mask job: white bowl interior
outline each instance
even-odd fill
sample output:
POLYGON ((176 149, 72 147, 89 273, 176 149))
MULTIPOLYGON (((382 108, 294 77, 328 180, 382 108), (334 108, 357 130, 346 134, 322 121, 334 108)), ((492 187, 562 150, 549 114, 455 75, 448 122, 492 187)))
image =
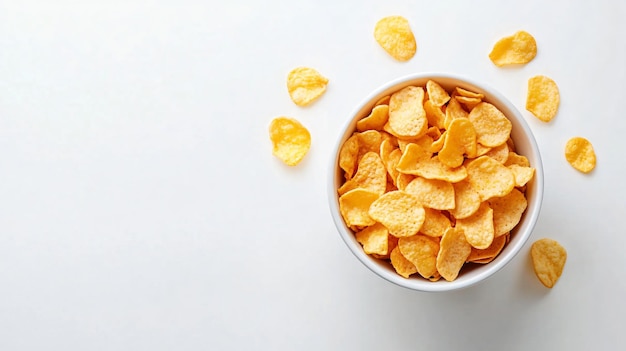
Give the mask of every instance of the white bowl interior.
POLYGON ((437 73, 421 73, 407 76, 393 81, 381 87, 368 96, 354 111, 335 147, 330 167, 330 178, 328 184, 329 205, 334 222, 343 240, 354 255, 367 267, 381 277, 393 283, 413 290, 434 292, 460 289, 477 283, 494 274, 515 257, 527 241, 534 227, 540 212, 543 194, 543 168, 538 146, 532 132, 517 108, 498 92, 485 84, 457 75, 437 73), (410 85, 424 86, 430 78, 449 91, 457 87, 484 94, 484 100, 494 105, 506 115, 513 124, 511 135, 518 153, 527 157, 531 165, 535 170, 535 176, 527 185, 526 196, 529 205, 519 224, 511 234, 511 240, 495 260, 485 265, 466 264, 456 280, 449 282, 442 279, 436 282, 430 282, 415 275, 408 279, 399 276, 390 264, 366 255, 361 246, 356 240, 354 234, 346 225, 339 211, 337 190, 343 180, 342 170, 338 166, 339 149, 354 131, 358 120, 368 115, 377 100, 410 85))

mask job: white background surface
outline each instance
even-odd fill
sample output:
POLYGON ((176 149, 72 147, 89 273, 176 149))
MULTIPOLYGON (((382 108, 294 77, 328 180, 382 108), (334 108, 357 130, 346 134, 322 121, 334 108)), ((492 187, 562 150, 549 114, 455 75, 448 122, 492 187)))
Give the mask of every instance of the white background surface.
POLYGON ((31 1, 0 1, 0 350, 328 350, 442 350, 479 349, 488 350, 617 349, 623 346, 626 306, 624 217, 625 213, 626 83, 625 5, 619 1, 447 1, 31 1), (417 293, 392 285, 372 274, 351 255, 337 234, 329 213, 326 194, 327 168, 332 149, 350 111, 363 97, 387 81, 419 70, 460 73, 492 85, 509 97, 527 118, 541 148, 546 179, 543 211, 531 241, 545 236, 559 240, 570 253, 564 273, 553 290, 544 289, 535 278, 528 259, 529 244, 514 261, 489 280, 466 290, 441 294, 417 293), (267 128, 272 118, 283 115, 296 118, 309 128, 313 139, 312 149, 300 165, 290 169, 272 156, 267 128), (394 61, 372 39, 377 19, 394 13, 408 17, 418 42, 418 53, 407 64, 394 61), (540 53, 524 68, 497 69, 486 57, 496 39, 524 28, 536 37, 540 53), (546 125, 524 110, 527 78, 536 74, 547 74, 559 84, 562 100, 558 117, 546 125), (309 108, 299 108, 290 101, 284 84, 288 71, 302 65, 314 67, 331 80, 326 94, 309 108), (563 158, 565 140, 578 134, 592 141, 599 159, 596 171, 586 176, 572 169, 563 158))

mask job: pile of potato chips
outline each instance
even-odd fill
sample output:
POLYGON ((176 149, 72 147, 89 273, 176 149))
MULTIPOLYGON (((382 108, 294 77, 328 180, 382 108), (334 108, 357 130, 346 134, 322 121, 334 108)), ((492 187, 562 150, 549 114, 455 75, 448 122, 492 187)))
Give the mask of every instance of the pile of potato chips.
POLYGON ((516 153, 514 144, 510 136, 512 124, 498 108, 486 101, 482 94, 457 87, 449 91, 431 79, 423 86, 408 86, 378 101, 369 114, 357 122, 355 132, 343 143, 339 156, 339 165, 346 179, 338 189, 340 211, 347 226, 351 228, 366 253, 383 260, 389 260, 397 273, 406 278, 414 274, 433 281, 443 278, 449 281, 455 280, 465 263, 484 264, 494 260, 509 240, 510 233, 519 222, 527 206, 525 192, 526 184, 535 176, 527 158, 516 153))

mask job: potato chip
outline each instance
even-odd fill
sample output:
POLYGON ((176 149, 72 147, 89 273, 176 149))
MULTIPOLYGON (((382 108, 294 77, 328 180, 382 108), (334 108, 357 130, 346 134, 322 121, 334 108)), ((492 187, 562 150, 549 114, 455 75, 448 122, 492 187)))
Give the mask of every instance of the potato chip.
POLYGON ((396 185, 399 190, 405 190, 407 185, 414 179, 417 177, 409 174, 399 173, 396 179, 396 185))
POLYGON ((401 16, 389 16, 379 20, 376 25, 374 31, 374 36, 379 45, 390 55, 395 59, 399 61, 408 61, 416 54, 417 47, 414 35, 407 19, 401 16))
POLYGON ((482 101, 481 99, 473 97, 457 96, 455 96, 455 99, 461 104, 466 107, 467 110, 470 111, 482 101))
POLYGON ((509 148, 506 142, 500 145, 492 148, 485 154, 485 155, 490 157, 500 163, 504 164, 507 160, 509 156, 509 148))
POLYGON ((318 71, 312 68, 304 67, 299 67, 294 69, 288 74, 287 83, 288 92, 293 102, 299 106, 304 106, 308 105, 320 97, 326 90, 328 79, 320 74, 318 71))
POLYGON ((383 255, 387 254, 388 250, 388 230, 381 223, 376 223, 356 233, 355 236, 357 241, 362 244, 365 253, 370 254, 376 254, 383 255))
POLYGON ((402 191, 393 191, 384 194, 371 204, 369 211, 370 217, 376 221, 381 223, 388 229, 390 234, 399 237, 404 237, 414 235, 420 230, 425 218, 424 208, 416 197, 402 191))
POLYGON ((471 186, 467 179, 453 184, 455 195, 455 208, 449 210, 450 214, 456 219, 466 218, 474 214, 479 209, 481 202, 480 195, 471 186))
POLYGON ((383 139, 381 132, 374 130, 367 130, 360 133, 356 133, 359 143, 359 149, 358 156, 359 160, 364 155, 369 152, 379 153, 381 144, 383 139))
POLYGON ((467 262, 470 262, 483 264, 488 263, 495 259, 502 250, 506 244, 507 240, 507 236, 503 235, 502 236, 496 237, 488 248, 484 249, 477 249, 473 247, 470 254, 467 259, 467 262))
POLYGON ((458 182, 466 178, 468 175, 466 168, 463 166, 452 168, 445 165, 440 161, 438 155, 428 159, 421 160, 414 164, 408 163, 410 162, 403 163, 404 154, 396 168, 402 173, 405 173, 420 176, 429 179, 438 179, 447 181, 453 183, 458 182))
POLYGON ((392 181, 395 186, 398 187, 397 180, 400 173, 397 171, 396 167, 401 157, 402 153, 399 148, 394 148, 392 152, 388 156, 386 161, 384 161, 388 174, 392 181))
POLYGON ((428 127, 428 122, 423 105, 424 95, 424 89, 421 87, 409 86, 391 95, 389 106, 389 119, 388 117, 389 126, 396 136, 403 137, 419 137, 425 134, 428 127))
POLYGON ((523 193, 516 189, 513 189, 510 193, 502 197, 495 197, 488 200, 489 205, 493 211, 493 216, 494 234, 496 238, 511 231, 519 222, 523 214, 527 207, 527 201, 523 193))
POLYGON ((530 167, 530 163, 528 159, 524 156, 511 151, 508 155, 507 159, 504 164, 505 166, 516 165, 523 167, 530 167))
POLYGON ((566 143, 565 154, 566 159, 572 167, 584 173, 589 173, 596 167, 596 155, 592 144, 586 139, 582 137, 573 137, 566 143))
POLYGON ((368 130, 381 130, 387 121, 389 113, 389 105, 379 105, 374 107, 370 114, 362 119, 358 121, 356 125, 357 131, 362 132, 368 130))
POLYGON ((510 36, 504 37, 497 41, 489 55, 490 60, 497 66, 501 66, 517 64, 525 64, 533 60, 537 53, 537 45, 533 36, 525 31, 519 31, 510 36))
POLYGON ((507 167, 512 171, 515 181, 515 187, 521 188, 526 185, 528 181, 532 179, 534 175, 535 169, 531 167, 524 167, 517 165, 511 165, 507 167))
POLYGON ((394 268, 398 274, 405 278, 409 278, 410 275, 417 273, 417 269, 413 263, 412 263, 403 256, 398 246, 391 251, 390 258, 391 263, 394 268))
POLYGON ((433 277, 438 273, 436 265, 437 257, 439 250, 439 242, 437 239, 423 235, 418 234, 412 236, 399 238, 398 243, 398 247, 403 256, 414 265, 421 276, 427 279, 433 277))
POLYGON ((429 149, 422 147, 415 143, 408 143, 403 147, 403 141, 399 139, 399 148, 403 151, 402 156, 396 168, 401 172, 408 173, 403 171, 406 169, 413 169, 416 165, 424 160, 431 158, 432 154, 429 149))
POLYGON ((539 75, 533 77, 528 80, 528 87, 526 105, 526 109, 543 122, 549 122, 556 116, 560 102, 560 93, 557 85, 550 77, 539 75))
POLYGON ((424 206, 425 214, 425 219, 423 224, 420 230, 420 233, 428 236, 435 237, 441 237, 446 230, 452 226, 450 221, 441 211, 432 209, 424 206))
POLYGON ((389 234, 387 237, 387 245, 388 249, 386 253, 384 254, 377 254, 373 253, 372 256, 379 259, 389 259, 390 257, 391 252, 397 247, 398 240, 399 239, 394 236, 389 234))
POLYGON ((493 241, 495 235, 493 215, 493 211, 486 202, 482 202, 477 212, 466 218, 456 220, 456 228, 463 230, 467 241, 472 247, 479 249, 485 249, 489 247, 493 241))
POLYGON ((375 106, 384 105, 388 105, 390 100, 390 94, 379 99, 374 105, 375 106))
POLYGON ((432 80, 428 80, 426 84, 426 89, 429 97, 429 101, 436 107, 440 107, 447 103, 450 99, 450 96, 446 90, 442 88, 439 84, 432 80))
POLYGON ((474 127, 476 132, 477 142, 488 147, 496 147, 506 142, 510 135, 512 128, 512 124, 500 110, 490 103, 482 102, 472 109, 468 117, 474 127))
POLYGON ((349 180, 354 174, 355 169, 356 171, 359 149, 359 144, 358 135, 355 133, 349 138, 345 141, 341 148, 339 155, 339 165, 342 170, 344 170, 346 180, 349 180))
POLYGON ((444 124, 446 116, 441 107, 435 106, 431 100, 426 100, 424 103, 424 109, 426 114, 427 120, 429 125, 436 127, 440 129, 444 128, 444 124))
POLYGON ((432 143, 430 151, 432 153, 439 153, 443 148, 447 134, 447 131, 444 131, 444 132, 437 140, 432 143))
POLYGON ((483 156, 487 154, 493 148, 484 146, 481 144, 477 143, 477 148, 476 157, 483 156))
POLYGON ((448 129, 451 122, 456 119, 461 118, 468 118, 468 112, 466 112, 460 104, 453 96, 448 103, 445 112, 444 129, 448 129))
POLYGON ((451 183, 442 180, 417 177, 407 185, 404 191, 414 196, 426 207, 439 210, 447 210, 455 207, 454 196, 454 189, 451 183))
POLYGON ((340 196, 353 189, 360 188, 365 189, 380 195, 385 192, 387 180, 387 171, 378 154, 374 152, 367 152, 359 162, 356 174, 349 180, 344 183, 338 190, 340 196))
POLYGON ((294 166, 301 162, 304 157, 309 151, 311 142, 311 137, 309 131, 300 122, 295 119, 286 117, 277 117, 270 122, 269 130, 270 138, 273 145, 273 155, 278 158, 286 164, 290 166, 294 166))
POLYGON ((449 124, 445 139, 444 144, 438 155, 441 162, 447 166, 453 168, 461 166, 464 161, 464 154, 471 158, 476 157, 476 133, 469 119, 462 118, 454 120, 449 124))
POLYGON ((339 207, 341 215, 348 226, 369 226, 374 224, 376 222, 369 216, 369 208, 374 201, 379 198, 379 194, 363 189, 355 189, 347 192, 339 198, 339 207))
POLYGON ((482 156, 472 160, 466 165, 467 173, 467 178, 471 186, 480 196, 482 201, 487 200, 493 197, 501 197, 511 192, 515 185, 515 179, 511 170, 502 164, 487 156, 482 156))
POLYGON ((445 280, 450 281, 455 280, 471 252, 472 246, 468 243, 462 230, 457 228, 449 228, 444 234, 441 239, 439 252, 437 257, 436 266, 438 272, 445 280))
POLYGON ((438 127, 434 126, 428 128, 425 136, 426 136, 430 137, 433 141, 438 140, 441 136, 442 135, 441 131, 438 127))
POLYGON ((567 258, 567 252, 557 241, 546 238, 538 240, 531 245, 531 257, 534 270, 536 275, 542 284, 551 289, 556 283, 562 274, 567 258))
POLYGON ((484 95, 480 93, 478 93, 465 89, 458 87, 456 87, 455 90, 457 95, 463 97, 473 98, 481 100, 484 98, 484 95))

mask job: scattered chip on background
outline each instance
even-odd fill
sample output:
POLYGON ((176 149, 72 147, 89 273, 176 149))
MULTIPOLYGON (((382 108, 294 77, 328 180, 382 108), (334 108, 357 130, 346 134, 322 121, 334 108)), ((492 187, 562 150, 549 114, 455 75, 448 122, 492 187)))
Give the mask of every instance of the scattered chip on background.
POLYGON ((415 55, 417 47, 414 35, 407 19, 401 16, 389 16, 378 21, 375 27, 374 34, 375 39, 382 48, 390 55, 398 61, 407 61, 415 55))
POLYGON ((525 64, 533 60, 537 53, 537 46, 535 38, 530 34, 524 31, 519 31, 511 36, 504 37, 497 41, 489 55, 490 60, 497 66, 501 66, 517 64, 525 64))
POLYGON ((572 167, 584 173, 589 173, 596 167, 596 156, 592 144, 586 139, 582 137, 573 137, 566 142, 565 153, 565 157, 572 167))
POLYGON ((539 119, 545 122, 549 122, 556 116, 560 102, 560 93, 557 85, 550 77, 539 75, 530 78, 528 81, 528 87, 526 105, 526 109, 539 119))
POLYGON ((317 70, 307 67, 299 67, 294 69, 288 74, 287 83, 288 92, 293 102, 299 106, 304 106, 308 105, 320 97, 326 90, 328 79, 320 74, 317 70))
POLYGON ((270 138, 273 144, 273 155, 277 157, 289 166, 295 166, 301 161, 310 149, 311 139, 309 131, 299 122, 293 118, 283 117, 278 117, 271 121, 269 129, 270 138))
POLYGON ((551 288, 556 284, 562 273, 567 259, 567 252, 557 241, 548 238, 544 238, 538 240, 531 245, 531 258, 534 270, 537 277, 544 286, 551 288))

